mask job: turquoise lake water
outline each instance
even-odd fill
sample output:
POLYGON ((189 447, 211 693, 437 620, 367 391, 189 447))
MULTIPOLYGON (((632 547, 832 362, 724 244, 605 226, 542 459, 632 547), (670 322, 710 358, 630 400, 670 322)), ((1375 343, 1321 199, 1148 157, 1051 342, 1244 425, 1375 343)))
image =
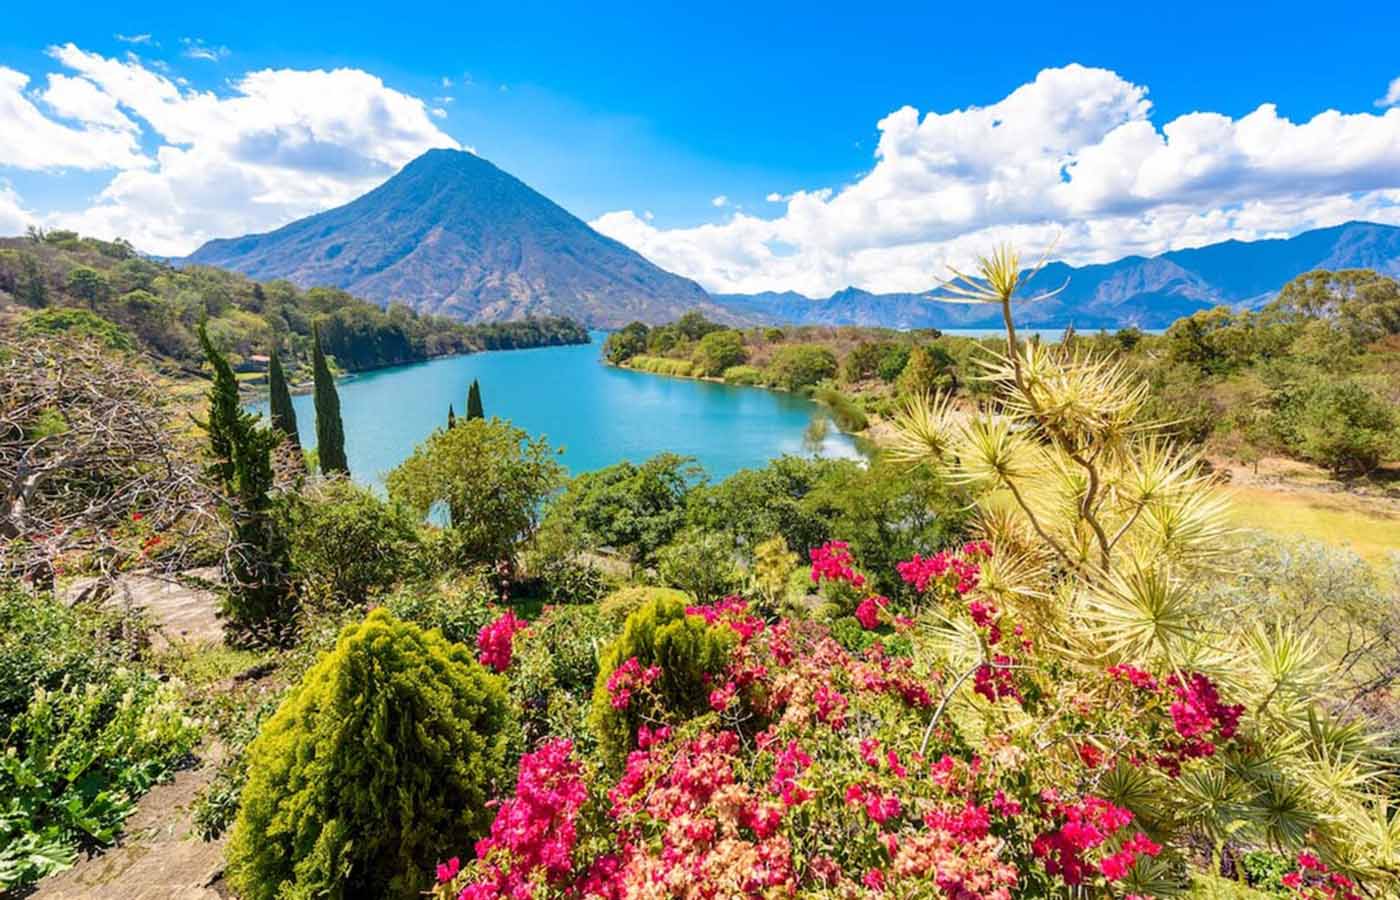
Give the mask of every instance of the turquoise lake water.
MULTIPOLYGON (((449 402, 463 416, 469 382, 480 380, 485 414, 506 418, 532 434, 544 434, 553 445, 564 447, 563 463, 575 474, 626 460, 639 462, 665 450, 694 456, 714 479, 783 455, 812 453, 803 438, 813 417, 826 418, 822 407, 804 398, 755 388, 735 387, 617 369, 600 363, 602 333, 589 345, 478 353, 380 370, 347 378, 338 385, 351 475, 364 484, 379 484, 432 430, 445 424, 449 402)), ((313 400, 309 394, 293 397, 303 447, 315 446, 313 400)), ((823 456, 859 457, 854 440, 831 425, 819 448, 823 456)), ((265 413, 265 401, 249 407, 265 413)))

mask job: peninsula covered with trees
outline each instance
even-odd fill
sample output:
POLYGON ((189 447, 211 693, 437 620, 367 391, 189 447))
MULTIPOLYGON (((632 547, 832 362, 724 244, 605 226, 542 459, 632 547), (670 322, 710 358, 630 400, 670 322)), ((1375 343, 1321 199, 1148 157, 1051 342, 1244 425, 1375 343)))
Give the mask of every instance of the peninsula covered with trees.
POLYGON ((129 243, 81 237, 72 231, 31 231, 27 237, 0 239, 0 321, 25 332, 93 336, 115 348, 147 352, 166 373, 197 374, 203 358, 196 333, 199 322, 206 321, 210 339, 237 372, 266 371, 271 347, 281 347, 281 364, 293 375, 310 371, 313 323, 319 324, 323 350, 342 371, 354 372, 462 353, 589 342, 584 327, 568 319, 548 318, 471 325, 440 316, 422 315, 401 304, 384 309, 337 289, 316 287, 303 290, 286 281, 258 282, 236 273, 205 266, 177 267, 138 255, 129 243))
MULTIPOLYGON (((1400 281, 1370 270, 1313 271, 1297 277, 1258 310, 1212 309, 1180 319, 1159 335, 1128 327, 1117 332, 1069 333, 1062 342, 1066 351, 1109 360, 1138 374, 1150 392, 1150 408, 1176 438, 1202 447, 1213 457, 1249 464, 1269 455, 1311 463, 1344 478, 1362 478, 1400 459, 1400 281)), ((934 329, 903 331, 853 326, 799 326, 733 329, 692 313, 662 327, 634 323, 608 336, 603 352, 608 362, 640 371, 807 392, 829 406, 841 427, 862 432, 876 418, 890 419, 908 399, 935 392, 952 397, 963 410, 993 399, 990 385, 980 377, 980 359, 1002 339, 945 335, 934 329)))

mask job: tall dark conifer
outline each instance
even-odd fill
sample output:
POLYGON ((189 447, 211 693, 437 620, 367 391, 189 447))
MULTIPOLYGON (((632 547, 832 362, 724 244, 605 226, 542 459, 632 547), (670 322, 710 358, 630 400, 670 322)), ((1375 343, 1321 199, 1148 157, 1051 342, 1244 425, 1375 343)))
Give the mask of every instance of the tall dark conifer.
POLYGON ((455 412, 452 404, 449 404, 449 410, 447 418, 447 428, 451 429, 455 427, 456 421, 455 412))
POLYGON ((469 388, 467 404, 467 411, 466 415, 468 420, 484 418, 484 413, 479 385, 478 381, 474 379, 469 388))
POLYGON ((339 400, 334 380, 321 346, 318 325, 313 325, 313 359, 314 397, 316 413, 317 453, 321 472, 326 475, 337 473, 348 475, 349 471, 345 450, 345 440, 339 400))
POLYGON ((231 553, 226 554, 225 576, 231 591, 224 609, 232 624, 250 636, 272 641, 284 637, 280 629, 295 610, 295 596, 287 576, 289 549, 283 532, 270 514, 274 481, 271 452, 283 438, 273 429, 258 426, 259 417, 241 408, 236 379, 226 359, 215 349, 202 322, 197 333, 202 348, 214 372, 207 422, 200 423, 209 434, 213 461, 208 470, 219 482, 226 497, 235 539, 231 553))
POLYGON ((284 434, 293 445, 300 449, 297 419, 280 359, 278 348, 275 344, 271 351, 269 365, 270 411, 272 426, 284 434))

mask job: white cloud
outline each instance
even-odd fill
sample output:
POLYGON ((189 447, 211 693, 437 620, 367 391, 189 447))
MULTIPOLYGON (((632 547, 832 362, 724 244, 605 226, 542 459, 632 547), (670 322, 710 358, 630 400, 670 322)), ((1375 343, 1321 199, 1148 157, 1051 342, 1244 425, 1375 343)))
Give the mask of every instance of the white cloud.
POLYGON ((0 234, 10 235, 23 233, 29 225, 36 224, 40 221, 38 216, 25 208, 21 199, 8 182, 0 178, 0 234))
POLYGON ((725 195, 719 195, 712 198, 711 205, 717 208, 723 208, 729 204, 729 198, 725 195))
POLYGON ((183 37, 181 41, 185 48, 182 54, 187 58, 206 61, 219 61, 229 56, 231 52, 226 46, 219 45, 215 46, 206 44, 202 38, 183 37))
POLYGON ((51 48, 50 55, 74 74, 53 74, 39 99, 57 116, 80 124, 74 128, 41 112, 24 91, 28 76, 0 67, 0 164, 30 170, 72 168, 115 171, 89 208, 45 215, 44 224, 73 228, 102 238, 125 237, 147 253, 184 255, 210 238, 262 231, 345 202, 369 190, 426 149, 459 145, 434 124, 430 108, 420 99, 392 90, 376 77, 360 70, 259 70, 234 79, 224 95, 187 89, 135 58, 113 59, 69 45, 51 48), (156 148, 152 156, 140 153, 141 140, 156 148))
POLYGON ((29 76, 0 65, 0 135, 0 165, 32 170, 54 170, 68 168, 88 170, 133 168, 148 165, 151 161, 143 156, 134 134, 126 128, 113 128, 103 122, 83 118, 76 113, 106 117, 113 111, 110 107, 103 107, 68 84, 55 85, 51 82, 44 99, 65 118, 77 118, 81 124, 75 127, 58 122, 43 113, 25 90, 29 76))
POLYGON ((435 117, 441 119, 446 118, 448 114, 446 109, 439 107, 434 107, 430 109, 430 113, 435 117))
POLYGON ((1238 119, 1207 112, 1184 115, 1157 127, 1146 90, 1107 70, 1074 65, 1047 70, 993 105, 924 114, 906 105, 880 120, 874 168, 846 187, 788 194, 784 214, 773 219, 737 214, 723 224, 660 230, 628 211, 607 213, 592 224, 659 263, 719 291, 797 290, 824 295, 850 284, 881 291, 925 290, 941 279, 949 263, 961 263, 1005 239, 1036 250, 1059 235, 1058 254, 1073 262, 1099 261, 1234 238, 1248 239, 1289 234, 1354 218, 1400 220, 1400 107, 1380 115, 1324 112, 1303 123, 1290 122, 1269 103, 1238 119))
POLYGON ((1387 91, 1385 95, 1374 102, 1377 107, 1391 107, 1400 105, 1400 77, 1397 77, 1389 83, 1387 91))
POLYGON ((59 116, 90 125, 96 125, 131 131, 137 130, 137 125, 121 112, 115 100, 86 79, 60 74, 49 74, 48 86, 41 95, 44 103, 59 116))
POLYGON ((160 46, 153 39, 153 35, 146 33, 128 35, 120 33, 113 34, 114 39, 122 43, 160 46))
POLYGON ((775 192, 771 192, 765 196, 765 201, 772 203, 778 203, 782 202, 786 199, 782 194, 775 192))

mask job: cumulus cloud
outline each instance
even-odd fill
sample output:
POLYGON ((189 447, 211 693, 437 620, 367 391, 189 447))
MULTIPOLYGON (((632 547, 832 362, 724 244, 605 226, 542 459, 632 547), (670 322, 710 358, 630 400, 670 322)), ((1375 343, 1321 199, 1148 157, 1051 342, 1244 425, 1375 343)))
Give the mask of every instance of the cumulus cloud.
POLYGON ((1130 253, 1154 253, 1226 239, 1280 236, 1355 218, 1400 221, 1400 107, 1381 114, 1325 112, 1295 124, 1267 103, 1239 119, 1205 111, 1155 124, 1147 90, 1108 70, 1072 65, 1046 70, 993 105, 924 113, 906 105, 881 119, 873 169, 848 186, 800 191, 776 198, 787 206, 776 219, 737 214, 724 224, 661 230, 627 210, 607 213, 592 224, 658 262, 719 291, 797 290, 824 295, 850 284, 879 291, 926 290, 943 276, 949 263, 962 264, 997 241, 1010 240, 1034 249, 1059 237, 1059 254, 1072 262, 1104 261, 1130 253))
POLYGON ((1379 107, 1392 107, 1400 105, 1400 77, 1397 77, 1389 83, 1387 91, 1385 95, 1375 101, 1375 105, 1379 107))
POLYGON ((39 222, 39 217, 25 208, 21 199, 8 182, 0 179, 0 234, 14 234, 23 233, 28 226, 39 222))
POLYGON ((343 203, 369 190, 426 149, 459 146, 433 123, 433 112, 422 100, 389 88, 379 78, 359 70, 259 70, 233 80, 225 93, 193 90, 135 58, 112 59, 69 44, 50 49, 50 55, 69 72, 51 74, 37 99, 26 92, 27 75, 0 67, 0 164, 24 170, 110 170, 115 174, 87 209, 46 214, 43 222, 106 238, 124 236, 145 252, 184 255, 210 238, 268 230, 299 217, 343 203))
POLYGON ((35 170, 70 168, 86 170, 139 167, 149 163, 129 129, 81 117, 90 114, 104 119, 111 110, 98 112, 90 97, 84 98, 71 85, 50 83, 47 101, 61 117, 78 119, 76 126, 62 123, 46 115, 25 90, 30 78, 23 73, 0 66, 0 135, 0 165, 35 170))
POLYGON ((717 208, 723 208, 729 204, 729 198, 725 195, 717 195, 711 199, 711 205, 717 208))

